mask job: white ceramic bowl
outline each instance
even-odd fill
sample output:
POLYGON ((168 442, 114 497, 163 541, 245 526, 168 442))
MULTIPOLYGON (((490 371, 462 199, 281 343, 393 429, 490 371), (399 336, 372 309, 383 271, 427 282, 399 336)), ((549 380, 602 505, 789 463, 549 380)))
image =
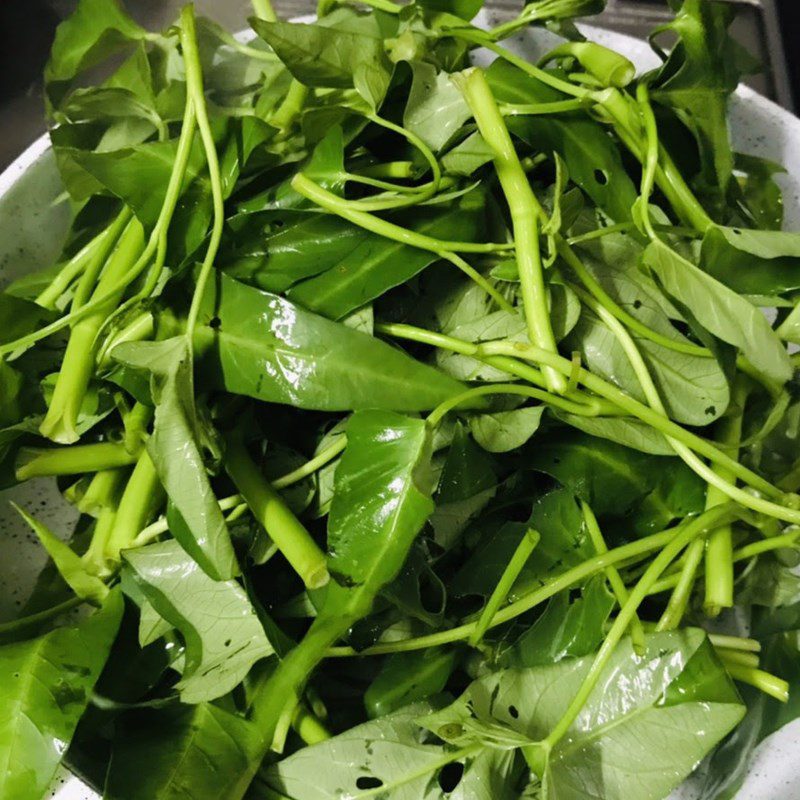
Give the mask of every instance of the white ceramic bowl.
MULTIPOLYGON (((69 203, 65 198, 47 135, 37 140, 0 175, 0 286, 20 275, 51 263, 59 254, 71 217, 69 203)), ((747 87, 740 87, 730 107, 730 127, 735 150, 784 164, 788 173, 777 178, 784 192, 786 228, 800 230, 800 120, 747 87)), ((769 737, 757 750, 746 781, 737 798, 741 800, 797 800, 800 796, 800 719, 769 737)), ((45 559, 43 551, 8 507, 8 492, 0 492, 0 548, 14 549, 11 557, 0 559, 0 615, 6 618, 22 603, 45 559)), ((75 511, 65 504, 52 481, 40 480, 12 492, 26 506, 37 506, 37 514, 57 530, 65 530, 75 511)), ((584 32, 592 39, 625 54, 643 71, 657 66, 659 62, 647 43, 629 36, 585 25, 584 32)), ((99 800, 97 795, 63 769, 57 777, 50 796, 59 800, 99 800)), ((519 35, 505 44, 533 61, 551 47, 555 39, 538 31, 519 35)), ((689 782, 676 793, 673 800, 693 800, 697 795, 689 782)), ((494 24, 490 12, 479 15, 478 23, 494 24)))

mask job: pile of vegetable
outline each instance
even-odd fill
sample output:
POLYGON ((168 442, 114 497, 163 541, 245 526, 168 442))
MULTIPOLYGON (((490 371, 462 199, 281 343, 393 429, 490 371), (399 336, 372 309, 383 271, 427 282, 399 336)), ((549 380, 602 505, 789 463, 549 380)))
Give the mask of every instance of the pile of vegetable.
POLYGON ((19 617, 0 625, 0 797, 42 798, 61 759, 112 800, 291 798, 648 800, 666 797, 693 771, 699 798, 732 798, 758 741, 800 713, 789 685, 800 680, 800 580, 794 572, 800 529, 800 399, 793 343, 800 343, 800 234, 783 232, 779 166, 732 150, 725 117, 728 98, 754 62, 727 33, 734 13, 729 3, 685 0, 652 40, 663 65, 639 77, 627 57, 586 39, 572 19, 601 11, 603 0, 537 0, 494 29, 472 23, 481 0, 366 0, 366 4, 322 0, 314 25, 277 20, 267 0, 254 0, 253 39, 232 35, 187 7, 164 33, 145 32, 112 0, 84 0, 58 30, 44 82, 53 149, 76 214, 59 261, 8 286, 0 297, 0 479, 4 487, 47 477, 79 515, 75 527, 49 530, 30 508, 18 508, 50 557, 19 617), (545 55, 536 64, 517 54, 520 35, 545 55))

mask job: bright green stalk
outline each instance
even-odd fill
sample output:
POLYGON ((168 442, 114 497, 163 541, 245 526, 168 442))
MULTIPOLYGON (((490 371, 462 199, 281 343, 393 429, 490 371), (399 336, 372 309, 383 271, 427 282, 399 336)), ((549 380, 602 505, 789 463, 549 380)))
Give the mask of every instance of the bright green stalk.
MULTIPOLYGON (((194 110, 208 166, 213 205, 213 220, 211 234, 205 256, 199 272, 186 324, 186 339, 191 343, 205 289, 219 246, 223 231, 225 215, 219 163, 205 103, 202 69, 198 49, 193 5, 185 5, 181 12, 180 19, 180 37, 186 71, 187 92, 194 110)), ((264 12, 269 9, 269 4, 262 0, 264 12)))
POLYGON ((91 540, 88 548, 82 557, 82 561, 92 573, 103 578, 109 577, 114 571, 107 566, 106 555, 109 540, 116 522, 117 509, 113 507, 106 507, 101 510, 97 518, 91 540))
POLYGON ((368 177, 378 178, 409 179, 413 177, 415 173, 414 164, 410 161, 396 161, 392 162, 386 162, 369 165, 359 170, 359 173, 368 177))
MULTIPOLYGON (((54 308, 58 300, 69 288, 75 279, 90 269, 94 269, 96 263, 103 264, 108 256, 130 216, 130 210, 125 206, 111 225, 102 231, 75 254, 64 266, 56 277, 50 284, 35 300, 38 304, 50 309, 54 308)), ((90 285, 94 286, 94 279, 90 285)))
MULTIPOLYGON (((734 582, 732 532, 730 524, 719 527, 708 539, 705 566, 705 595, 704 608, 707 615, 713 617, 718 615, 722 609, 733 607, 733 586, 734 582)), ((718 440, 731 456, 736 457, 741 439, 744 408, 749 390, 748 384, 740 379, 735 383, 730 409, 717 426, 718 440)), ((709 486, 706 498, 706 508, 710 508, 725 501, 724 495, 715 486, 709 486)), ((723 467, 718 466, 714 469, 720 477, 734 484, 736 477, 723 467)))
POLYGON ((476 398, 497 394, 514 395, 536 399, 570 413, 585 416, 598 416, 594 411, 584 404, 572 402, 557 395, 538 389, 517 384, 499 384, 494 383, 475 387, 446 400, 434 409, 427 418, 428 424, 432 427, 436 427, 449 412, 476 398))
MULTIPOLYGON (((483 360, 488 357, 509 356, 547 365, 559 370, 566 378, 574 374, 579 383, 617 407, 618 412, 636 417, 665 435, 676 439, 712 461, 728 468, 737 477, 768 496, 783 499, 784 493, 704 439, 688 431, 652 409, 631 397, 610 383, 582 368, 577 369, 571 360, 522 342, 498 341, 475 344, 404 324, 381 325, 381 329, 393 336, 426 343, 483 360)), ((737 490, 737 499, 743 495, 745 506, 791 523, 800 524, 800 512, 737 490)), ((693 469, 711 471, 697 459, 693 469)), ((718 476, 710 474, 710 480, 719 481, 718 476)))
MULTIPOLYGON (((595 515, 590 506, 585 502, 581 500, 581 508, 586 528, 596 553, 600 555, 609 552, 595 515)), ((627 603, 629 596, 628 590, 623 581, 618 570, 615 566, 608 566, 605 571, 606 577, 621 609, 627 603)), ((634 614, 630 629, 632 645, 637 653, 644 652, 645 642, 644 631, 638 614, 634 614)))
POLYGON ((701 536, 731 514, 731 505, 717 507, 704 513, 682 527, 674 537, 661 551, 652 562, 632 591, 626 604, 622 607, 573 700, 564 715, 548 736, 540 744, 541 752, 546 758, 555 746, 567 732, 595 688, 602 672, 631 622, 640 604, 648 594, 649 590, 680 552, 695 539, 701 536))
POLYGON ((147 436, 147 429, 153 417, 153 409, 146 405, 137 401, 131 410, 123 414, 123 421, 124 431, 123 444, 128 451, 136 454, 140 451, 147 436))
POLYGON ((569 100, 527 104, 499 103, 500 113, 504 116, 528 116, 549 115, 575 111, 584 108, 586 105, 585 101, 577 99, 569 100))
POLYGON ((309 589, 317 589, 325 585, 329 579, 326 557, 306 529, 293 513, 279 494, 265 478, 251 458, 242 442, 230 438, 227 443, 225 458, 225 468, 256 519, 263 527, 274 543, 309 589))
POLYGON ((281 104, 270 117, 269 123, 283 133, 289 130, 294 122, 301 112, 308 95, 309 88, 297 80, 292 78, 288 91, 281 104))
POLYGON ((789 683, 765 671, 723 660, 726 669, 733 679, 750 685, 769 695, 783 703, 789 702, 789 683))
MULTIPOLYGON (((529 337, 534 345, 552 352, 558 352, 551 324, 539 242, 539 205, 517 155, 512 141, 483 72, 477 68, 471 68, 464 73, 459 81, 459 86, 474 117, 481 134, 492 151, 496 171, 510 210, 523 301, 529 337)), ((566 389, 566 381, 556 370, 546 369, 544 373, 551 391, 562 394, 566 389)))
POLYGON ((109 366, 112 361, 111 353, 116 346, 124 342, 130 342, 141 341, 152 337, 155 329, 155 321, 152 313, 148 311, 138 316, 122 329, 108 337, 104 342, 97 355, 97 364, 100 369, 109 366))
POLYGON ((559 45, 547 53, 539 63, 542 67, 554 59, 573 58, 602 86, 607 87, 624 88, 635 78, 636 68, 630 60, 618 53, 594 42, 584 41, 570 41, 559 45))
POLYGON ((165 494, 157 475, 155 467, 147 451, 143 449, 140 454, 135 466, 121 497, 113 529, 107 541, 106 558, 113 563, 118 563, 121 550, 130 547, 139 533, 156 513, 165 500, 165 494))
POLYGON ((302 704, 297 707, 292 723, 293 728, 306 745, 310 746, 327 740, 331 738, 331 734, 320 720, 302 704))
POLYGON ((706 542, 700 538, 690 543, 686 550, 683 565, 675 587, 669 599, 667 606, 664 611, 656 626, 656 631, 664 631, 676 629, 680 625, 687 608, 698 569, 702 561, 706 542))
MULTIPOLYGON (((111 308, 119 298, 122 290, 111 296, 107 305, 99 309, 92 315, 80 321, 72 329, 49 407, 46 415, 40 426, 40 434, 59 443, 70 444, 78 440, 79 435, 76 429, 78 417, 85 393, 94 370, 97 335, 111 308)), ((127 224, 112 255, 109 259, 91 299, 103 297, 124 280, 142 251, 144 240, 144 230, 138 220, 132 219, 127 224)))
POLYGON ((18 454, 16 470, 16 479, 21 482, 31 478, 91 473, 130 465, 136 461, 137 456, 127 451, 123 445, 111 442, 104 442, 95 444, 43 449, 39 448, 22 448, 18 454))
POLYGON ((525 533, 522 538, 485 606, 474 628, 467 641, 470 646, 474 648, 478 647, 493 619, 505 601, 515 582, 541 538, 539 532, 529 528, 525 533))
POLYGON ((760 661, 758 654, 748 651, 737 650, 715 647, 717 654, 724 663, 736 664, 747 667, 758 668, 760 661))
POLYGON ((3 642, 4 638, 10 634, 14 634, 13 639, 22 632, 37 628, 41 624, 70 611, 83 604, 83 600, 78 597, 72 597, 64 602, 27 616, 0 624, 0 642, 3 642))
MULTIPOLYGON (((675 530, 667 530, 632 542, 591 558, 568 570, 498 611, 491 621, 489 628, 505 623, 523 614, 557 594, 603 571, 609 566, 641 560, 653 552, 660 550, 674 538, 675 530)), ((375 645, 360 651, 347 647, 332 648, 327 655, 331 657, 378 655, 419 650, 465 640, 473 633, 478 622, 469 622, 453 628, 424 636, 395 642, 375 645)))
MULTIPOLYGON (((782 549, 796 549, 798 544, 797 540, 800 535, 800 529, 792 533, 771 537, 744 546, 733 551, 731 560, 734 564, 751 559, 764 553, 782 549)), ((669 573, 655 584, 651 590, 651 594, 657 594, 674 588, 678 583, 681 577, 681 571, 669 573)))
POLYGON ((126 473, 124 467, 99 471, 92 478, 85 492, 76 505, 80 512, 87 515, 96 516, 108 507, 115 507, 118 494, 126 473))
POLYGON ((252 0, 252 4, 255 15, 260 18, 267 21, 272 22, 276 21, 277 17, 270 1, 271 0, 252 0))
POLYGON ((761 651, 761 645, 759 641, 741 637, 727 635, 708 633, 709 640, 715 648, 723 648, 757 653, 761 651))
POLYGON ((337 196, 312 181, 300 172, 291 181, 292 187, 300 194, 326 210, 349 221, 358 226, 389 239, 433 253, 444 259, 448 260, 464 272, 505 310, 511 313, 515 313, 513 306, 479 273, 453 251, 480 253, 491 253, 498 247, 494 244, 459 242, 439 240, 394 224, 355 207, 353 203, 337 196))

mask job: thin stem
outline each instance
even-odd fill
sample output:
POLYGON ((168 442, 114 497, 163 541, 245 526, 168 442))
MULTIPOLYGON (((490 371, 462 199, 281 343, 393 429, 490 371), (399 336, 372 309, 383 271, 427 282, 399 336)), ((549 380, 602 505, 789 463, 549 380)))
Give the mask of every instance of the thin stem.
POLYGON ((337 196, 312 181, 300 172, 291 181, 292 187, 300 194, 326 210, 349 221, 358 226, 389 239, 433 253, 451 262, 466 274, 490 296, 494 299, 501 308, 511 313, 515 313, 514 307, 479 273, 453 251, 470 252, 494 252, 495 244, 442 241, 404 228, 377 217, 365 211, 355 208, 351 202, 337 196))
POLYGON ((496 614, 506 601, 508 595, 528 560, 541 538, 539 533, 532 529, 527 529, 487 602, 474 628, 467 641, 470 646, 474 648, 478 647, 496 614))
POLYGON ((296 709, 292 722, 292 727, 300 737, 306 745, 310 746, 327 740, 331 738, 331 734, 322 722, 310 711, 305 706, 301 704, 296 709))
POLYGON ((724 648, 715 647, 716 653, 725 664, 735 664, 755 668, 759 667, 760 660, 758 654, 748 651, 737 650, 735 649, 731 650, 724 648))
MULTIPOLYGON (((512 141, 483 72, 476 67, 466 71, 458 83, 484 139, 492 151, 496 171, 510 211, 525 314, 529 336, 532 343, 546 350, 558 352, 551 324, 539 242, 539 222, 541 207, 536 199, 517 155, 512 141)), ((566 389, 566 381, 556 370, 546 369, 544 373, 552 392, 563 393, 566 389)))
POLYGON ((277 21, 277 17, 270 1, 271 0, 251 0, 254 12, 256 16, 264 20, 271 22, 277 21))
POLYGON ((225 468, 256 519, 263 527, 274 543, 309 589, 319 589, 330 580, 325 555, 305 528, 278 493, 264 477, 249 455, 243 443, 233 438, 228 438, 225 458, 225 468))
POLYGON ((698 569, 702 560, 706 542, 698 538, 687 547, 682 568, 675 588, 661 617, 656 627, 657 631, 673 630, 679 626, 686 611, 698 569))
POLYGON ((16 469, 16 479, 21 482, 31 478, 91 473, 131 465, 137 460, 137 455, 129 453, 122 444, 104 442, 94 444, 42 449, 38 448, 23 448, 19 451, 16 469))
POLYGON ((594 690, 601 675, 613 653, 631 622, 637 609, 661 574, 681 551, 695 539, 703 535, 731 513, 731 506, 720 506, 706 512, 680 528, 678 533, 664 547, 652 562, 632 591, 626 604, 622 607, 573 700, 564 715, 542 744, 546 752, 550 752, 555 745, 567 732, 594 690))
POLYGON ((499 106, 500 113, 504 116, 510 116, 549 115, 575 111, 585 108, 587 104, 585 100, 581 99, 572 99, 570 100, 524 104, 502 103, 499 106))
MULTIPOLYGON (((655 551, 661 550, 675 535, 674 530, 668 530, 635 541, 611 550, 604 554, 595 556, 568 570, 498 611, 489 624, 490 629, 518 617, 562 591, 594 575, 604 571, 608 566, 640 560, 655 551)), ((380 644, 358 651, 350 647, 331 648, 328 652, 328 657, 338 657, 378 655, 419 650, 465 640, 473 633, 478 623, 474 621, 443 631, 416 638, 380 644)))
POLYGON ((740 637, 710 633, 708 636, 709 640, 716 649, 718 647, 730 649, 757 653, 761 651, 761 644, 757 640, 740 637))
POLYGON ((292 79, 286 95, 280 105, 271 116, 269 120, 270 124, 272 125, 284 134, 288 131, 301 112, 308 96, 309 88, 298 80, 292 79))
MULTIPOLYGON (((601 555, 609 551, 595 515, 587 502, 581 500, 581 509, 585 525, 596 553, 601 555)), ((613 566, 608 566, 605 571, 606 577, 621 609, 629 600, 629 594, 617 568, 613 566)), ((632 645, 637 653, 643 653, 645 646, 645 637, 644 630, 637 614, 634 614, 631 624, 630 631, 632 645)))
POLYGON ((392 162, 385 162, 369 165, 364 167, 359 170, 359 174, 369 177, 378 178, 409 179, 414 178, 415 171, 413 162, 409 161, 394 161, 392 162))
POLYGON ((78 597, 73 597, 57 605, 18 619, 0 624, 0 639, 10 634, 20 632, 43 623, 70 611, 83 604, 84 600, 78 597))
POLYGON ((318 454, 301 466, 294 470, 272 481, 272 486, 276 489, 281 489, 298 482, 311 475, 331 461, 345 449, 347 442, 347 437, 343 434, 335 439, 332 443, 318 454))
MULTIPOLYGON (((213 204, 213 220, 211 234, 205 256, 200 269, 186 323, 186 336, 191 344, 205 289, 219 246, 223 231, 225 215, 221 179, 216 148, 207 113, 204 94, 202 69, 198 49, 193 5, 187 5, 182 9, 180 18, 181 22, 180 37, 186 71, 187 91, 194 109, 208 167, 213 204)), ((261 12, 269 13, 270 7, 267 0, 259 0, 262 4, 261 12)))

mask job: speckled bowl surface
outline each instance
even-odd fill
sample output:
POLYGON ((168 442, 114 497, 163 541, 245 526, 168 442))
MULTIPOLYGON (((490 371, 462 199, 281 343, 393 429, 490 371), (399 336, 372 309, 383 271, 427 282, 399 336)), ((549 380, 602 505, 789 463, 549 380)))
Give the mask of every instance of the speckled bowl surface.
MULTIPOLYGON (((71 218, 70 205, 65 197, 47 135, 30 146, 0 177, 0 286, 20 275, 51 263, 58 256, 71 218)), ((30 481, 24 488, 0 492, 0 581, 0 619, 9 619, 24 602, 46 557, 23 523, 9 511, 8 500, 11 496, 27 507, 36 509, 37 516, 56 530, 67 531, 76 513, 64 503, 51 480, 30 481)), ((788 173, 778 178, 784 192, 786 229, 800 229, 800 120, 748 88, 741 87, 734 98, 730 110, 730 126, 735 150, 769 159, 784 165, 788 173)), ((798 800, 800 796, 800 719, 772 735, 758 747, 746 781, 737 798, 741 800, 798 800)), ((641 71, 657 66, 658 60, 645 41, 586 25, 582 29, 592 39, 627 55, 641 71)), ((59 772, 50 796, 59 800, 97 800, 98 795, 65 770, 59 772)), ((526 32, 506 44, 533 61, 552 46, 554 39, 540 31, 526 32)), ((697 796, 690 781, 675 794, 672 800, 694 800, 697 796)), ((478 21, 492 25, 491 12, 479 16, 478 21)))

